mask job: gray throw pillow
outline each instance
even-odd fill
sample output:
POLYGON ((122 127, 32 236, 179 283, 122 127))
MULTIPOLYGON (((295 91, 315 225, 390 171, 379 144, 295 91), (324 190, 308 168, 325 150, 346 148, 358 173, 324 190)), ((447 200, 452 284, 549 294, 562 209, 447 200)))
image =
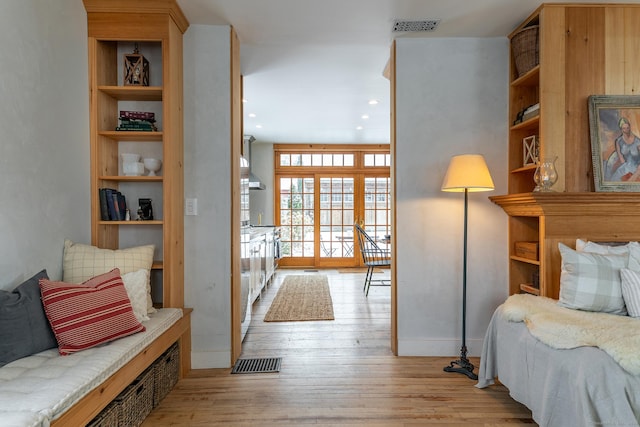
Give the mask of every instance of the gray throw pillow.
POLYGON ((10 362, 57 346, 57 342, 44 311, 40 292, 39 279, 48 279, 46 269, 38 273, 11 291, 0 290, 0 367, 10 362))

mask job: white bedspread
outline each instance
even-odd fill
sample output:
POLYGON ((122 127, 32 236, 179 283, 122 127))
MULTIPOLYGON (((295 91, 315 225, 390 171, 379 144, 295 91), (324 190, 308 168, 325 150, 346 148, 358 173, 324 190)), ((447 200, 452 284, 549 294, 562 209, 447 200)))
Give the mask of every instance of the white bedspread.
POLYGON ((528 407, 532 412, 533 419, 541 426, 562 427, 616 427, 640 425, 640 376, 629 374, 605 352, 595 347, 581 347, 564 350, 555 349, 533 337, 523 322, 511 322, 504 317, 504 305, 500 305, 493 315, 485 337, 479 368, 479 381, 476 387, 483 388, 493 384, 496 377, 507 387, 512 398, 528 407))
POLYGON ((98 347, 86 350, 66 356, 60 356, 57 349, 51 349, 10 363, 0 368, 0 417, 2 426, 48 426, 50 421, 60 416, 87 393, 96 387, 123 366, 182 317, 182 309, 160 309, 150 316, 150 320, 143 322, 147 330, 98 347))
POLYGON ((504 304, 503 314, 507 320, 518 322, 524 321, 532 335, 551 347, 558 349, 570 349, 582 346, 593 346, 602 349, 624 368, 628 372, 634 375, 640 375, 640 319, 612 314, 604 313, 580 311, 559 306, 556 300, 544 297, 539 297, 527 294, 514 294, 507 299, 504 304))

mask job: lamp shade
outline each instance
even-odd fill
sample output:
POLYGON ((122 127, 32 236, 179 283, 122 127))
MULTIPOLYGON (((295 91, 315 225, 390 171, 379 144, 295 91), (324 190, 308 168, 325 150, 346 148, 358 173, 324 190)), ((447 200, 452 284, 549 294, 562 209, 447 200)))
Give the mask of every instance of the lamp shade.
POLYGON ((452 157, 441 188, 442 191, 453 192, 464 192, 465 188, 469 192, 477 192, 494 190, 494 184, 483 156, 478 154, 465 154, 452 157))

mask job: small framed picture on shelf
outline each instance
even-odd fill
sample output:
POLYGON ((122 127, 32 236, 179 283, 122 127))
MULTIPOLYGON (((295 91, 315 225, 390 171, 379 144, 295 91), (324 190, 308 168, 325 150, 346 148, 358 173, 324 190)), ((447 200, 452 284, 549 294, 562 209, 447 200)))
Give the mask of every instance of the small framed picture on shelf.
POLYGON ((535 165, 538 161, 539 153, 539 138, 535 135, 534 135, 523 138, 523 166, 535 165))
POLYGON ((150 198, 140 198, 139 201, 137 216, 137 220, 141 221, 152 220, 154 219, 153 215, 153 211, 151 202, 152 202, 150 198))
POLYGON ((589 117, 594 183, 596 192, 640 192, 640 97, 627 95, 594 95, 589 97, 589 117))

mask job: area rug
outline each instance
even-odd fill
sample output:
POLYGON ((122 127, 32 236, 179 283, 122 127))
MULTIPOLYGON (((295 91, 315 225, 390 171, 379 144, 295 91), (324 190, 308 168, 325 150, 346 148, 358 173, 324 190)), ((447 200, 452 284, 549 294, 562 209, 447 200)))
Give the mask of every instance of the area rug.
MULTIPOLYGON (((352 267, 350 268, 339 268, 338 271, 341 274, 365 273, 367 272, 367 267, 352 267)), ((383 273, 383 270, 378 268, 373 269, 373 273, 383 273)))
POLYGON ((286 276, 275 297, 264 319, 265 322, 304 321, 325 320, 334 320, 333 308, 327 276, 320 274, 311 274, 307 275, 292 275, 286 276))

